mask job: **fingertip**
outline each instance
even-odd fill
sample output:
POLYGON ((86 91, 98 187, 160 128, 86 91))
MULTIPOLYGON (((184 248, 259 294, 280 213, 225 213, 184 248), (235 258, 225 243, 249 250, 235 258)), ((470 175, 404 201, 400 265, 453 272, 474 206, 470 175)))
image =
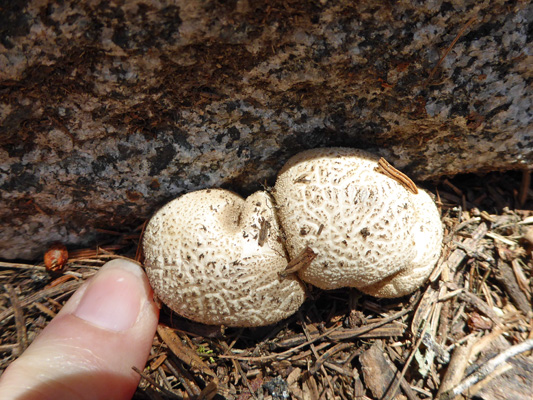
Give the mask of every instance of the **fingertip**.
POLYGON ((147 295, 144 289, 142 279, 137 272, 138 266, 130 262, 122 260, 116 260, 109 263, 95 276, 87 287, 73 313, 77 317, 101 328, 118 332, 125 331, 131 328, 137 320, 142 303, 146 301, 147 295))
POLYGON ((153 294, 145 274, 139 265, 123 259, 118 259, 109 262, 102 267, 99 272, 75 292, 60 312, 41 333, 17 361, 13 362, 0 378, 0 388, 3 398, 10 399, 28 393, 39 393, 37 397, 22 397, 27 399, 36 398, 55 398, 75 398, 100 399, 109 398, 126 399, 131 397, 137 386, 140 377, 132 369, 132 365, 142 370, 148 357, 157 324, 159 311, 153 300, 153 294), (81 397, 71 397, 75 392, 81 397))

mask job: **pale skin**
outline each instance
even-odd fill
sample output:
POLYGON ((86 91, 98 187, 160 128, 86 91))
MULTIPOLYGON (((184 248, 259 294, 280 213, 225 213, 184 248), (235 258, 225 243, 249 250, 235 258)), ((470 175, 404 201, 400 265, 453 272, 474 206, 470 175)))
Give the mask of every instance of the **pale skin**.
POLYGON ((153 300, 153 294, 146 277, 140 266, 125 260, 114 260, 103 267, 95 276, 76 291, 59 313, 39 335, 23 354, 7 368, 0 378, 0 398, 7 400, 80 399, 130 399, 137 388, 140 376, 132 369, 133 365, 142 371, 148 357, 157 325, 159 311, 153 300))

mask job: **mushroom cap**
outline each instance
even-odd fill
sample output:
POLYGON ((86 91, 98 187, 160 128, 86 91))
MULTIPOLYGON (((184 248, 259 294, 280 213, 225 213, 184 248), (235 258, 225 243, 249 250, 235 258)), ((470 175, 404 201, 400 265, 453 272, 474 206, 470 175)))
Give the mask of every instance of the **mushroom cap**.
POLYGON ((361 150, 345 148, 323 148, 302 152, 291 158, 280 171, 273 193, 278 209, 278 217, 285 234, 287 251, 292 259, 308 246, 318 255, 312 262, 298 272, 301 279, 322 289, 333 289, 343 287, 354 287, 366 293, 380 297, 400 297, 417 289, 429 276, 440 254, 443 233, 439 213, 433 201, 425 191, 419 190, 418 194, 413 194, 395 180, 376 171, 378 157, 361 150))
POLYGON ((175 312, 194 321, 206 324, 247 327, 268 325, 283 319, 294 313, 304 301, 305 291, 303 284, 293 275, 281 280, 278 274, 287 264, 284 248, 278 240, 281 234, 274 212, 272 198, 265 192, 256 192, 245 200, 233 192, 219 189, 209 189, 188 193, 168 203, 155 214, 146 227, 143 243, 146 271, 156 295, 175 312))

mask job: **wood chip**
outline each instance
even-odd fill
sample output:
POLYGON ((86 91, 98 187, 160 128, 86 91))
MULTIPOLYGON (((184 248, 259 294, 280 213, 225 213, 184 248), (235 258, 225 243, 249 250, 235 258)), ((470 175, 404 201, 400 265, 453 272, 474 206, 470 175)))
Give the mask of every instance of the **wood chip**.
MULTIPOLYGON (((375 398, 382 399, 390 399, 389 389, 393 384, 395 379, 399 378, 399 372, 391 367, 391 364, 386 360, 381 343, 377 341, 366 351, 359 356, 365 383, 372 393, 375 398)), ((417 399, 417 397, 403 377, 400 378, 402 388, 407 397, 411 400, 417 399)))
POLYGON ((518 284, 513 268, 499 258, 498 263, 498 268, 495 276, 507 293, 517 307, 526 315, 533 313, 533 309, 531 303, 524 292, 523 292, 518 284))
POLYGON ((468 363, 472 347, 476 340, 472 338, 465 344, 456 346, 452 354, 451 359, 437 394, 438 399, 441 395, 441 394, 451 389, 459 383, 463 377, 468 363))

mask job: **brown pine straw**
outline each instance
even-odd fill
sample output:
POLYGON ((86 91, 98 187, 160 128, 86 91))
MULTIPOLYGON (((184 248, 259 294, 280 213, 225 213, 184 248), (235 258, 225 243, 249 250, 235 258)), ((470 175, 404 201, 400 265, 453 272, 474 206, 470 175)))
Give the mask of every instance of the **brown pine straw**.
MULTIPOLYGON (((533 201, 529 189, 523 203, 522 175, 519 173, 496 174, 470 180, 466 177, 454 178, 430 190, 437 192, 445 230, 444 249, 430 280, 420 291, 401 299, 376 299, 348 289, 325 291, 310 289, 310 297, 301 308, 301 313, 270 327, 254 329, 229 329, 199 325, 173 314, 164 306, 161 312, 161 320, 146 369, 137 372, 143 377, 134 399, 193 398, 207 400, 250 400, 269 397, 267 386, 276 381, 285 385, 273 389, 286 390, 293 399, 375 399, 374 389, 386 394, 385 400, 401 394, 410 399, 451 399, 457 396, 494 395, 495 390, 519 392, 528 396, 533 385, 533 376, 519 366, 532 362, 533 318, 531 284, 533 269, 533 240, 529 230, 533 228, 533 201), (363 360, 370 358, 371 365, 382 365, 388 379, 372 381, 375 375, 366 373, 363 360), (516 381, 516 375, 523 379, 521 387, 516 381), (381 351, 369 352, 379 344, 381 351)), ((104 246, 85 249, 70 249, 66 270, 57 276, 48 275, 41 260, 26 262, 0 261, 0 370, 5 369, 60 310, 68 297, 106 262, 115 258, 140 259, 141 226, 129 234, 114 234, 104 246)))

